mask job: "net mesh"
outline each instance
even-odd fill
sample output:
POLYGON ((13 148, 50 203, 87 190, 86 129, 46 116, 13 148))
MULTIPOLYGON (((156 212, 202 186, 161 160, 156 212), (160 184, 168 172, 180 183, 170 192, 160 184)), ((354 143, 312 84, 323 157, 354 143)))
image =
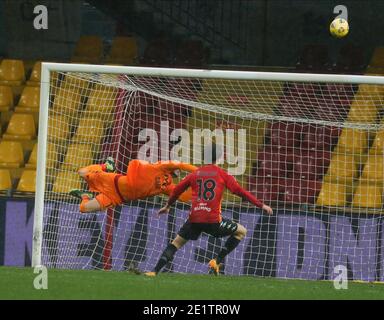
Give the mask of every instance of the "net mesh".
MULTIPOLYGON (((201 146, 212 138, 225 144, 225 156, 221 166, 236 178, 242 186, 273 207, 275 214, 268 217, 236 196, 226 193, 222 203, 223 216, 243 224, 248 230, 247 237, 225 260, 224 273, 311 279, 332 279, 336 265, 345 265, 352 279, 381 280, 383 271, 381 259, 382 237, 382 211, 384 131, 381 121, 384 87, 380 85, 208 79, 57 72, 51 73, 45 194, 44 198, 42 263, 47 267, 126 270, 137 268, 143 271, 152 270, 162 251, 188 217, 189 204, 178 202, 167 217, 156 217, 156 211, 168 199, 162 195, 132 202, 98 213, 80 214, 78 200, 67 195, 71 189, 87 190, 87 185, 78 175, 77 170, 88 165, 103 163, 108 156, 115 158, 118 173, 125 174, 130 160, 139 159, 155 162, 161 160, 177 160, 198 166, 202 164, 201 146)), ((207 262, 216 256, 226 241, 203 234, 198 241, 191 241, 177 253, 173 262, 166 266, 165 271, 207 273, 207 262)))

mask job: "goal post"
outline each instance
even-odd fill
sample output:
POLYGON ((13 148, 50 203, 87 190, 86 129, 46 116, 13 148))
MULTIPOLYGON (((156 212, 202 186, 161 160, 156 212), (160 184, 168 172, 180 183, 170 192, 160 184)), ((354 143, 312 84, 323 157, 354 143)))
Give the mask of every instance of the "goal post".
MULTIPOLYGON (((94 214, 80 214, 78 201, 66 195, 70 187, 87 188, 76 172, 79 166, 101 163, 109 156, 115 157, 118 173, 126 173, 128 161, 136 158, 149 161, 174 160, 189 162, 198 166, 202 164, 201 146, 213 139, 225 146, 225 156, 220 164, 238 179, 242 185, 274 208, 276 214, 270 218, 233 196, 226 194, 223 204, 223 215, 245 225, 249 234, 236 251, 229 255, 225 264, 225 273, 313 279, 332 279, 333 267, 345 264, 351 271, 355 280, 384 280, 381 225, 384 172, 383 168, 384 140, 382 116, 384 109, 384 76, 281 73, 262 72, 157 68, 51 63, 43 63, 39 123, 39 136, 32 265, 46 265, 52 268, 73 268, 127 270, 132 265, 141 269, 150 269, 165 245, 175 234, 187 215, 189 205, 179 202, 168 217, 157 219, 153 214, 165 200, 164 196, 138 200, 94 214)), ((198 242, 188 245, 165 270, 174 272, 204 272, 205 262, 219 250, 223 241, 204 236, 198 242)))

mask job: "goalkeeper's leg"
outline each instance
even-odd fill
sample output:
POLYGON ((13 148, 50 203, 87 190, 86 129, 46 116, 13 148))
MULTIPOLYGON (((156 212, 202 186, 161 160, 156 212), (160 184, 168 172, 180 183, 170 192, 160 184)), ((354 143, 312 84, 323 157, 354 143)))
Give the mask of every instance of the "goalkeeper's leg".
POLYGON ((85 213, 93 212, 101 210, 101 206, 99 202, 96 198, 93 198, 93 194, 91 192, 83 191, 76 189, 74 189, 69 192, 70 195, 75 197, 81 199, 80 208, 80 212, 85 213))
POLYGON ((86 179, 86 175, 91 172, 99 172, 103 171, 104 172, 111 173, 116 172, 116 168, 114 159, 112 157, 108 157, 105 163, 100 165, 98 164, 92 165, 82 168, 78 171, 79 175, 83 178, 86 179))

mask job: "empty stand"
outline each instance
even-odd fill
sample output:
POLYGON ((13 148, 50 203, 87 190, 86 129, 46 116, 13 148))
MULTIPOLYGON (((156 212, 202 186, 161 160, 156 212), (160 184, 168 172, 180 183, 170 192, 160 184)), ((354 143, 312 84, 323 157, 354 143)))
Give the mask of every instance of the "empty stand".
POLYGON ((302 124, 296 123, 275 122, 270 125, 269 131, 268 129, 267 133, 270 138, 270 144, 275 147, 280 148, 289 148, 287 147, 294 148, 300 146, 301 136, 303 128, 302 124))
POLYGON ((41 78, 41 62, 39 61, 35 63, 31 72, 31 74, 28 81, 27 82, 27 86, 40 86, 41 78))
POLYGON ((0 115, 1 113, 0 120, 0 127, 4 125, 9 122, 10 118, 11 117, 14 105, 14 99, 13 95, 12 88, 9 86, 0 85, 0 115))
POLYGON ((48 119, 48 140, 56 143, 60 145, 64 145, 68 142, 68 138, 70 134, 69 118, 67 116, 61 115, 50 115, 48 119))
POLYGON ((3 140, 16 140, 23 141, 23 146, 27 149, 32 149, 33 143, 31 145, 32 140, 36 138, 36 131, 34 119, 31 114, 15 113, 11 117, 6 131, 3 135, 3 140))
POLYGON ((329 182, 325 181, 322 185, 321 190, 317 199, 317 205, 324 206, 338 206, 343 207, 347 205, 347 199, 350 192, 349 188, 345 183, 329 182))
POLYGON ((377 155, 373 156, 369 156, 367 161, 363 168, 361 179, 363 181, 371 183, 378 183, 383 184, 384 182, 384 156, 382 155, 377 155))
POLYGON ((302 142, 301 146, 303 150, 308 150, 312 151, 321 150, 325 150, 330 151, 337 142, 339 136, 341 132, 341 129, 333 127, 329 127, 317 125, 305 125, 303 128, 302 142))
POLYGON ((321 150, 316 151, 303 151, 295 153, 295 158, 293 168, 293 175, 297 178, 311 181, 320 179, 326 171, 328 167, 330 162, 331 154, 329 151, 321 150))
POLYGON ((28 161, 25 166, 29 169, 36 169, 37 161, 38 144, 36 143, 33 147, 32 151, 28 159, 28 161))
POLYGON ((143 56, 140 59, 140 63, 143 65, 158 66, 162 66, 162 67, 171 65, 172 60, 171 47, 168 41, 161 38, 150 41, 145 49, 143 56))
POLYGON ((383 207, 382 206, 383 189, 382 185, 372 184, 367 184, 363 182, 360 182, 357 187, 354 193, 353 198, 352 205, 353 207, 372 208, 378 209, 383 207))
POLYGON ((0 169, 0 191, 4 191, 7 190, 12 189, 12 181, 10 172, 6 169, 0 169))
POLYGON ((23 90, 18 104, 15 109, 16 112, 25 113, 31 113, 35 112, 36 114, 39 110, 40 102, 40 87, 26 86, 23 90))
POLYGON ((24 158, 23 149, 21 143, 16 141, 4 141, 4 140, 0 142, 0 167, 5 168, 19 168, 24 162, 24 158))
POLYGON ((301 179, 299 179, 289 179, 285 180, 284 187, 283 200, 286 204, 304 204, 308 203, 312 204, 314 203, 319 192, 321 188, 321 181, 301 179))
POLYGON ((35 192, 36 178, 36 171, 34 170, 24 170, 19 181, 18 185, 16 190, 22 192, 35 192))
POLYGON ((379 73, 383 72, 384 68, 384 47, 376 47, 374 51, 367 70, 369 72, 379 72, 379 73))
POLYGON ((72 171, 76 171, 83 167, 93 164, 93 155, 92 148, 90 144, 84 144, 74 143, 69 146, 66 154, 64 160, 62 167, 63 169, 67 169, 72 171))
POLYGON ((376 106, 374 101, 367 99, 367 97, 360 96, 358 95, 353 101, 349 111, 347 120, 351 122, 366 123, 375 123, 377 119, 378 114, 378 110, 376 106))
POLYGON ((75 189, 82 189, 82 184, 79 175, 75 172, 74 172, 63 171, 59 172, 56 178, 53 183, 53 186, 52 191, 56 193, 68 193, 70 190, 75 189))
POLYGON ((10 86, 0 85, 0 112, 7 111, 9 111, 14 105, 14 101, 12 89, 10 86))
POLYGON ((73 138, 73 142, 85 142, 95 144, 99 144, 104 132, 104 121, 99 118, 91 118, 85 117, 80 120, 77 130, 73 138))
POLYGON ((174 63, 180 67, 202 67, 206 64, 207 58, 207 50, 204 46, 203 42, 199 40, 186 40, 178 46, 174 63))
POLYGON ((357 177, 358 172, 357 163, 355 157, 351 155, 343 153, 337 154, 339 153, 333 153, 331 161, 327 173, 326 179, 332 181, 336 181, 347 182, 351 183, 353 179, 357 177))
POLYGON ((282 200, 282 195, 284 191, 285 181, 284 179, 273 178, 261 176, 251 177, 249 181, 249 189, 257 198, 262 200, 265 204, 270 204, 277 201, 282 200))
POLYGON ((134 37, 115 37, 112 42, 112 45, 106 61, 108 63, 118 64, 125 65, 131 65, 135 64, 138 56, 138 51, 137 42, 134 37))
POLYGON ((340 73, 358 73, 362 72, 365 66, 364 65, 365 58, 364 57, 364 51, 363 47, 352 44, 347 44, 342 46, 339 53, 335 67, 335 70, 340 73))
POLYGON ((100 63, 103 53, 103 43, 101 37, 95 36, 90 35, 88 36, 81 36, 76 45, 72 59, 72 62, 83 63, 100 63))
MULTIPOLYGON (((112 117, 113 113, 113 109, 116 105, 117 91, 112 89, 108 90, 101 90, 95 89, 91 91, 91 92, 87 102, 85 111, 87 117, 96 117, 100 118, 101 117, 105 118, 106 113, 112 117)), ((110 118, 104 120, 110 120, 110 118)))
POLYGON ((380 154, 380 155, 384 154, 384 130, 379 130, 376 134, 371 148, 370 149, 370 154, 380 154))
POLYGON ((57 92, 54 100, 52 109, 55 113, 68 116, 72 119, 78 118, 79 110, 81 110, 81 105, 83 96, 82 95, 81 88, 69 87, 60 87, 57 92))
POLYGON ((71 92, 80 92, 80 94, 84 96, 88 96, 89 94, 91 83, 88 81, 84 79, 74 76, 76 75, 70 72, 69 72, 67 73, 66 73, 64 78, 61 84, 61 88, 62 88, 71 92))
POLYGON ((368 145, 368 134, 366 130, 357 129, 349 128, 344 128, 341 133, 339 138, 337 147, 340 152, 344 152, 348 154, 360 155, 366 153, 368 145))
POLYGON ((318 44, 309 44, 304 47, 300 56, 299 61, 296 66, 297 70, 320 72, 326 71, 330 66, 328 53, 328 49, 326 45, 318 44))
POLYGON ((0 84, 3 85, 18 86, 22 85, 25 81, 25 73, 24 64, 22 60, 19 60, 3 59, 0 65, 0 84))

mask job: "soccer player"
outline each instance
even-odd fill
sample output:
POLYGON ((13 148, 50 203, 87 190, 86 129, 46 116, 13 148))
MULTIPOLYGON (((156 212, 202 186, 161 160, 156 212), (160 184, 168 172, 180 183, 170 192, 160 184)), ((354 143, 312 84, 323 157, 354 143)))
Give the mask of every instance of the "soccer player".
MULTIPOLYGON (((180 170, 192 172, 198 168, 190 164, 173 161, 160 161, 152 164, 146 161, 140 160, 133 160, 129 162, 126 175, 117 174, 113 158, 109 157, 104 164, 100 165, 96 164, 81 168, 78 172, 81 177, 87 181, 90 192, 82 191, 77 189, 71 190, 69 194, 80 199, 81 199, 80 212, 85 213, 93 212, 102 210, 120 205, 126 201, 142 199, 161 194, 169 195, 176 186, 172 181, 173 177, 177 176, 177 172, 180 170), (95 199, 92 192, 97 192, 95 199)), ((178 196, 179 200, 187 203, 191 198, 191 190, 188 190, 178 196)))
POLYGON ((216 146, 213 144, 205 149, 205 155, 211 152, 212 158, 211 164, 205 165, 195 171, 184 178, 176 187, 170 196, 166 205, 158 211, 159 215, 168 213, 171 206, 184 191, 191 187, 192 191, 192 202, 191 211, 188 219, 181 228, 176 237, 166 248, 163 252, 153 271, 144 274, 148 276, 156 276, 160 271, 168 262, 172 261, 176 251, 184 245, 190 240, 197 240, 202 232, 207 233, 215 237, 222 237, 229 236, 224 246, 215 259, 212 259, 209 263, 209 268, 215 275, 219 274, 222 263, 227 255, 234 250, 246 234, 246 228, 240 224, 221 217, 221 202, 225 188, 227 188, 233 193, 247 200, 256 206, 263 209, 268 214, 273 214, 273 210, 268 205, 264 204, 250 193, 242 188, 238 183, 235 178, 219 167, 215 164, 219 158, 219 151, 216 155, 216 146))

